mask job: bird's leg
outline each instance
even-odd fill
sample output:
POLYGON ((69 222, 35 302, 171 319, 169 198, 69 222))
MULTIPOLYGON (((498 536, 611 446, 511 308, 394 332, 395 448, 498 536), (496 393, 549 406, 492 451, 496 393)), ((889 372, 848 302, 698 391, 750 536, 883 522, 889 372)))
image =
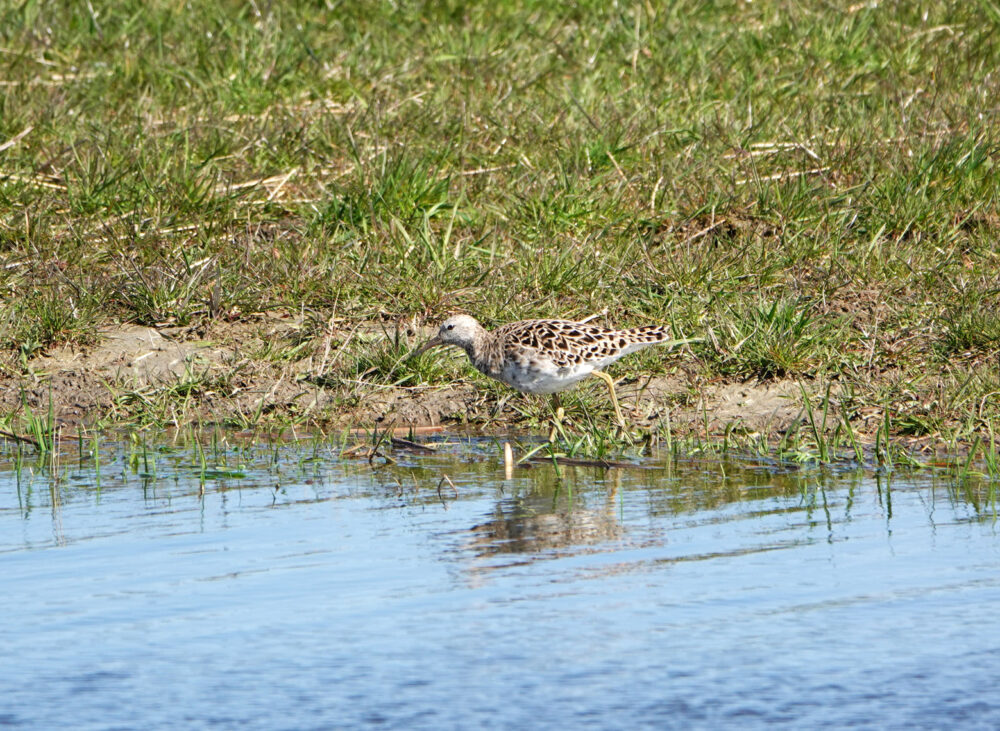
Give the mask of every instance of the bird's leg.
POLYGON ((595 370, 590 374, 604 380, 608 387, 610 396, 615 413, 620 426, 624 431, 627 426, 619 406, 615 391, 613 379, 607 374, 601 371, 595 370))
POLYGON ((558 393, 554 393, 552 396, 552 405, 554 412, 553 426, 550 431, 548 440, 551 444, 554 442, 558 431, 565 414, 558 393))

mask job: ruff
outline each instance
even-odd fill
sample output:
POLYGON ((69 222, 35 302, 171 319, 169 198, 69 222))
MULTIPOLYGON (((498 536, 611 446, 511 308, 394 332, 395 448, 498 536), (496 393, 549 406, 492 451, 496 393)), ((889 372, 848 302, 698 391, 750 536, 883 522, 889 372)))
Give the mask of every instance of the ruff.
POLYGON ((612 379, 601 370, 624 356, 650 346, 689 341, 672 341, 670 333, 663 326, 648 326, 619 330, 589 324, 563 320, 527 320, 507 324, 491 332, 486 330, 470 315, 455 315, 441 325, 437 335, 417 350, 416 355, 439 345, 454 345, 464 349, 473 365, 479 371, 524 393, 554 395, 558 419, 561 412, 556 394, 571 387, 591 375, 599 377, 607 384, 617 418, 624 427, 625 423, 619 407, 612 379))

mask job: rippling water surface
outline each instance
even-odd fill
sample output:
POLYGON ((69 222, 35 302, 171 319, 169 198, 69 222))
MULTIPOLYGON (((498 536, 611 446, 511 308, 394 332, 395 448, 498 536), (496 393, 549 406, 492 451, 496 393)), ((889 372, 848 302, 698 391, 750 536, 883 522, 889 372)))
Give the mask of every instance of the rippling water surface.
POLYGON ((210 448, 205 482, 196 450, 164 446, 142 460, 123 444, 102 450, 99 485, 93 463, 65 464, 57 471, 0 464, 0 725, 40 728, 131 728, 532 727, 878 726, 996 728, 1000 723, 1000 635, 993 624, 1000 609, 1000 554, 993 508, 977 493, 928 471, 881 476, 865 471, 791 470, 750 463, 651 460, 631 469, 534 466, 506 479, 493 441, 451 440, 435 454, 396 453, 400 464, 380 467, 325 447, 269 446, 210 448))

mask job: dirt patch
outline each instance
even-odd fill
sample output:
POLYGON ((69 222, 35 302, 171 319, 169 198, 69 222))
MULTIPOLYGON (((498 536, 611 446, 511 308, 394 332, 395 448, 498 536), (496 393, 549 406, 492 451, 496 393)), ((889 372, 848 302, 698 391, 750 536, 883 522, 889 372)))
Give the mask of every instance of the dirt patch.
MULTIPOLYGON (((419 426, 466 421, 485 421, 500 428, 520 418, 516 400, 525 397, 515 394, 499 402, 466 382, 402 388, 339 378, 337 371, 338 350, 350 343, 352 329, 333 329, 309 339, 302 319, 277 315, 237 324, 215 323, 207 329, 157 328, 129 325, 100 332, 98 345, 84 349, 62 347, 30 361, 24 374, 4 376, 0 407, 5 413, 20 412, 24 401, 34 410, 47 410, 50 399, 60 421, 69 424, 136 420, 136 415, 153 415, 158 421, 248 422, 268 413, 337 427, 390 423, 419 426), (297 341, 307 344, 306 356, 287 362, 273 360, 274 344, 297 341)), ((621 382, 618 390, 624 411, 638 424, 650 424, 668 417, 673 425, 703 428, 707 416, 710 432, 721 432, 735 422, 750 431, 782 430, 801 415, 801 394, 795 381, 694 384, 682 376, 621 382)), ((413 333, 415 342, 428 333, 413 333)), ((380 328, 369 328, 369 334, 381 332, 380 328)))
MULTIPOLYGON (((691 397, 692 387, 677 379, 652 379, 646 390, 623 388, 624 395, 623 402, 634 404, 634 409, 663 409, 675 401, 678 394, 688 393, 688 403, 671 407, 671 419, 681 424, 697 424, 703 427, 707 420, 709 433, 721 432, 734 425, 739 425, 750 431, 784 430, 794 421, 802 416, 802 403, 801 390, 797 382, 787 380, 763 382, 758 381, 708 384, 696 389, 696 396, 691 397)), ((653 413, 654 418, 661 414, 653 413)))

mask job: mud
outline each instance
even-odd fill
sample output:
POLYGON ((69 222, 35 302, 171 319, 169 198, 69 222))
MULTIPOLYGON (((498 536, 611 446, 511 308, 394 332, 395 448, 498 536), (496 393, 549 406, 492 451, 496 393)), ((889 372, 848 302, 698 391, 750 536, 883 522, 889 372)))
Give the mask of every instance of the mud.
MULTIPOLYGON (((515 393, 499 401, 467 383, 400 388, 344 377, 337 369, 358 327, 331 328, 312 335, 301 318, 273 314, 251 322, 211 324, 208 328, 160 328, 126 325, 100 331, 97 345, 84 349, 62 346, 28 362, 23 373, 4 375, 0 407, 3 413, 20 412, 26 402, 35 411, 52 408, 62 424, 86 424, 148 420, 181 424, 188 421, 250 423, 267 414, 337 427, 393 423, 399 426, 422 426, 475 421, 497 429, 513 425, 522 415, 510 405, 525 397, 515 393), (286 363, 274 358, 275 346, 288 347, 297 341, 306 345, 304 357, 286 363)), ((624 412, 640 426, 669 418, 674 427, 696 426, 717 434, 736 423, 748 431, 780 432, 802 416, 801 391, 796 381, 701 383, 682 372, 675 376, 621 382, 617 388, 624 412)), ((430 333, 410 328, 406 333, 415 344, 430 333)), ((372 326, 368 334, 384 332, 372 326)))

